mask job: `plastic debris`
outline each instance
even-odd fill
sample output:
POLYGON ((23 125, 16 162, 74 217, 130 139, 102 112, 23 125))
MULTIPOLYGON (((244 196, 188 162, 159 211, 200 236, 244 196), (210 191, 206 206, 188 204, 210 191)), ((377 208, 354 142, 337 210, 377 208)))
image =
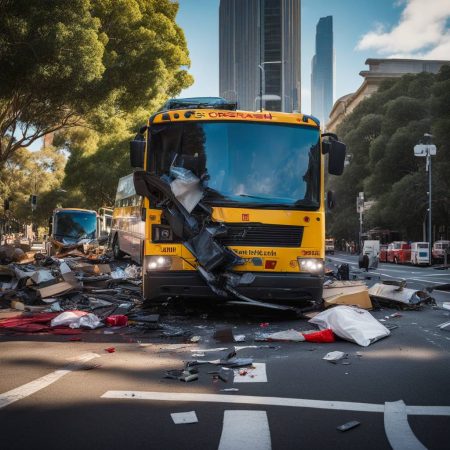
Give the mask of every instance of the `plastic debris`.
POLYGON ((356 427, 360 425, 360 422, 353 420, 355 421, 351 421, 337 427, 337 430, 344 432, 356 427))
POLYGON ((330 362, 335 363, 340 360, 344 358, 346 355, 346 353, 339 351, 334 351, 326 354, 322 359, 323 359, 330 362))
POLYGON ((330 328, 334 334, 342 338, 356 343, 365 347, 380 339, 389 335, 390 331, 380 323, 366 310, 348 306, 337 306, 333 308, 322 312, 308 321, 317 325, 322 329, 330 328))
POLYGON ((332 330, 330 329, 324 329, 324 330, 307 333, 303 332, 304 340, 308 342, 319 343, 328 343, 335 342, 335 338, 332 330))
POLYGON ((109 348, 105 348, 104 350, 109 353, 114 353, 115 351, 115 347, 107 347, 109 348))
POLYGON ((269 342, 273 341, 274 342, 278 341, 283 342, 301 342, 306 340, 303 334, 293 329, 289 329, 289 330, 277 332, 269 334, 265 334, 258 338, 258 340, 269 341, 269 342))
POLYGON ((128 317, 125 315, 110 315, 112 316, 108 316, 105 320, 105 325, 110 326, 127 326, 128 321, 128 317))
POLYGON ((198 420, 195 411, 189 411, 191 412, 171 413, 171 417, 175 425, 176 424, 185 424, 198 423, 198 420))
POLYGON ((54 318, 51 322, 51 327, 64 326, 68 326, 72 328, 79 328, 81 327, 93 329, 103 326, 98 317, 92 313, 88 313, 84 311, 67 311, 60 314, 54 318))

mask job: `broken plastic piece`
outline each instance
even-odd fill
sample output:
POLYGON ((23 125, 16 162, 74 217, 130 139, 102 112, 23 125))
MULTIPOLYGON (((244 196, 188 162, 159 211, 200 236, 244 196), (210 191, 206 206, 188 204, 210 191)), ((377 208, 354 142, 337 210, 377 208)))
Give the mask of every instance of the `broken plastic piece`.
POLYGON ((296 330, 290 329, 291 330, 282 331, 263 335, 260 340, 268 341, 293 342, 301 342, 305 341, 304 335, 296 330))
POLYGON ((105 351, 109 353, 114 353, 115 351, 115 347, 107 347, 109 348, 105 348, 105 351))
POLYGON ((342 431, 342 432, 347 431, 360 425, 360 422, 353 420, 355 421, 351 421, 337 427, 337 430, 342 431))
POLYGON ((191 412, 171 413, 171 417, 174 423, 177 424, 183 424, 198 423, 198 420, 195 411, 189 411, 191 412))
POLYGON ((344 352, 338 351, 334 351, 326 354, 322 359, 326 360, 330 362, 334 363, 340 360, 345 357, 346 354, 344 352))
POLYGON ((325 329, 320 331, 308 333, 303 333, 304 338, 307 342, 322 343, 328 343, 335 342, 335 338, 333 333, 331 329, 325 329))
POLYGON ((170 175, 175 179, 170 183, 170 187, 174 195, 187 211, 190 214, 195 207, 199 203, 203 196, 203 191, 200 186, 200 179, 189 170, 182 167, 178 167, 172 166, 170 170, 170 175))

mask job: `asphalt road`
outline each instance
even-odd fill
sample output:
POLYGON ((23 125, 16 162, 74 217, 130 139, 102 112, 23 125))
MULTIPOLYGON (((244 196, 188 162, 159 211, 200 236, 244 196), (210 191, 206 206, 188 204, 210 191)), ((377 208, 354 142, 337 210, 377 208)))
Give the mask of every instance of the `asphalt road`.
MULTIPOLYGON (((450 312, 441 306, 450 299, 448 292, 433 291, 438 307, 426 306, 420 311, 401 311, 385 308, 371 313, 385 324, 397 326, 387 338, 365 347, 341 340, 328 344, 259 342, 254 339, 261 333, 290 329, 303 330, 314 328, 306 320, 284 320, 270 316, 253 318, 237 309, 199 311, 195 314, 161 317, 166 330, 180 330, 200 337, 199 343, 191 343, 187 337, 162 337, 161 330, 137 333, 130 329, 115 330, 115 334, 105 334, 103 329, 84 333, 80 342, 69 341, 67 336, 0 335, 0 449, 114 449, 118 448, 175 449, 363 449, 416 448, 448 449, 450 440, 450 332, 438 329, 437 325, 450 320, 450 312), (185 360, 196 359, 210 360, 226 355, 226 350, 210 352, 204 350, 233 346, 215 341, 212 336, 215 328, 231 326, 234 335, 245 334, 245 342, 236 344, 238 356, 254 358, 256 368, 252 376, 235 374, 234 381, 224 382, 208 372, 218 369, 211 364, 199 366, 199 380, 187 383, 164 378, 166 370, 183 368, 185 360), (198 423, 175 425, 170 413, 195 412, 198 423), (348 359, 332 364, 322 359, 327 353, 336 350, 348 353, 348 359), (352 420, 360 421, 360 426, 345 432, 338 431, 336 427, 352 420), (115 353, 105 352, 107 347, 115 347, 115 353), (261 320, 269 323, 265 328, 260 327, 261 320)), ((429 268, 405 267, 381 264, 378 270, 368 272, 368 285, 387 276, 407 278, 409 287, 420 287, 450 282, 450 274, 429 268)), ((330 259, 329 264, 339 264, 345 260, 357 265, 357 257, 337 253, 330 259)))

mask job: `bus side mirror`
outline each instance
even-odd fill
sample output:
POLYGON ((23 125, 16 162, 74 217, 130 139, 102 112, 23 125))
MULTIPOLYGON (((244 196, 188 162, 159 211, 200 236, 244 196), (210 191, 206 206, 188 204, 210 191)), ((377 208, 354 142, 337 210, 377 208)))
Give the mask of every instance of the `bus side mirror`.
POLYGON ((343 174, 346 151, 346 145, 342 142, 335 140, 330 141, 328 165, 328 170, 329 174, 334 175, 339 175, 343 174))
POLYGON ((134 139, 136 140, 130 141, 130 163, 132 168, 143 168, 144 166, 145 140, 138 140, 134 139))

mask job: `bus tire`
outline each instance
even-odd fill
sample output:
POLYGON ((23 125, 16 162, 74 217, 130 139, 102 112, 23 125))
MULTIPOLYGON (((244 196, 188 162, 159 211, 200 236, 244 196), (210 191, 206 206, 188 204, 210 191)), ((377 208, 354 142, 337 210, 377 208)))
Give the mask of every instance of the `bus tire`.
POLYGON ((116 234, 113 240, 112 248, 114 257, 114 259, 118 260, 123 258, 125 255, 125 253, 124 252, 120 250, 120 246, 119 242, 118 235, 116 234))

